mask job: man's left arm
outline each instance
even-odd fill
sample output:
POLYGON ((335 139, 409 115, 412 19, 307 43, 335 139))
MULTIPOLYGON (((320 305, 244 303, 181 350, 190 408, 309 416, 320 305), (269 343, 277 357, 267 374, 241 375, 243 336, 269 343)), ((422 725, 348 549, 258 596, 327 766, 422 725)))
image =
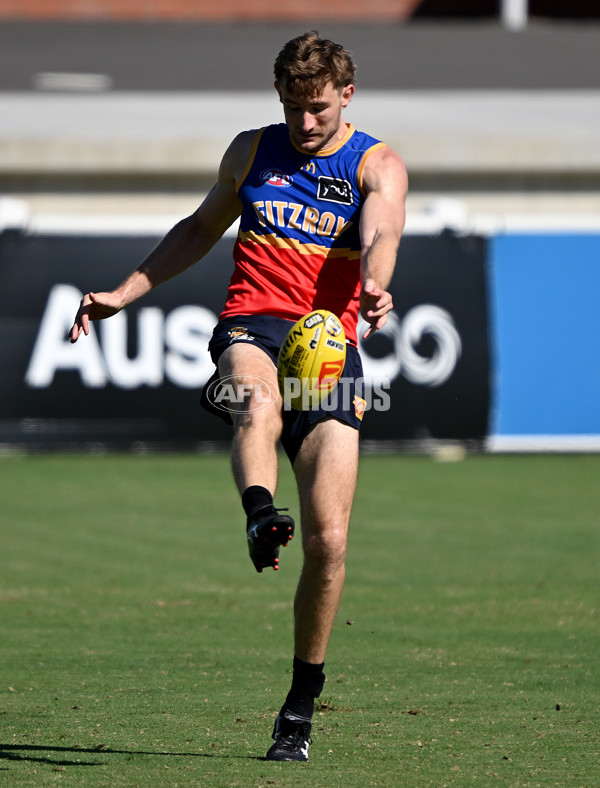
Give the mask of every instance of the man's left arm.
POLYGON ((408 186, 408 180, 405 166, 400 156, 387 147, 374 152, 367 160, 363 172, 363 186, 366 196, 361 213, 360 226, 361 248, 361 279, 360 314, 370 326, 363 336, 364 340, 383 327, 393 306, 392 298, 387 289, 391 281, 396 261, 397 252, 405 220, 405 203, 408 186))

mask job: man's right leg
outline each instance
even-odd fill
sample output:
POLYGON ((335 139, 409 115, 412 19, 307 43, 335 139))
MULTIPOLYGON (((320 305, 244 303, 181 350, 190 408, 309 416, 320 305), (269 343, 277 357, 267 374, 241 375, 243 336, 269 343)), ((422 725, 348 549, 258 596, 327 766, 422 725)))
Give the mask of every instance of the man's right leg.
POLYGON ((257 346, 247 342, 239 342, 229 346, 222 354, 218 363, 220 378, 226 378, 235 391, 244 392, 243 400, 235 403, 235 410, 232 414, 234 429, 232 452, 232 470, 247 517, 247 534, 250 556, 258 572, 268 566, 278 569, 279 546, 288 544, 294 533, 294 522, 291 517, 282 514, 274 508, 273 499, 277 487, 278 471, 277 443, 282 431, 281 403, 278 397, 278 385, 275 365, 269 356, 257 346))

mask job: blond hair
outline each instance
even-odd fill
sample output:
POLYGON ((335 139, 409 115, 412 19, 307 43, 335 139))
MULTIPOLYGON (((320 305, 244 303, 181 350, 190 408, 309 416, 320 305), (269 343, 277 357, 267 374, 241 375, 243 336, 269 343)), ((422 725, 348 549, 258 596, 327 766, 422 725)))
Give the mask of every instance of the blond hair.
POLYGON ((317 30, 312 30, 287 42, 282 49, 276 59, 274 69, 276 81, 283 88, 296 95, 303 97, 312 97, 320 94, 328 83, 332 83, 335 88, 340 89, 354 82, 356 67, 349 52, 340 45, 328 39, 321 39, 317 30))

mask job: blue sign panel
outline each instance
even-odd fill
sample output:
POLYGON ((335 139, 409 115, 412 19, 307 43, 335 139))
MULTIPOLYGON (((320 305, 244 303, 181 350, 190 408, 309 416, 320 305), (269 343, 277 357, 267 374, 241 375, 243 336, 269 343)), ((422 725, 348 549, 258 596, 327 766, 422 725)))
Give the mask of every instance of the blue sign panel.
POLYGON ((547 234, 505 234, 490 239, 490 284, 494 357, 494 371, 491 435, 600 435, 600 234, 547 234))

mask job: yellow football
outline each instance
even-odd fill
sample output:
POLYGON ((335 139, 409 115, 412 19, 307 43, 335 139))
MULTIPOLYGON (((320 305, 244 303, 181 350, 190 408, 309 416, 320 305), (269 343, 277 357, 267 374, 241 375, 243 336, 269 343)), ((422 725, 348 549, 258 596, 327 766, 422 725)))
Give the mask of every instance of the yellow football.
POLYGON ((334 313, 320 309, 307 314, 292 326, 280 348, 277 367, 279 388, 284 402, 284 409, 309 410, 325 399, 338 383, 344 367, 346 352, 345 334, 341 322, 334 313))

